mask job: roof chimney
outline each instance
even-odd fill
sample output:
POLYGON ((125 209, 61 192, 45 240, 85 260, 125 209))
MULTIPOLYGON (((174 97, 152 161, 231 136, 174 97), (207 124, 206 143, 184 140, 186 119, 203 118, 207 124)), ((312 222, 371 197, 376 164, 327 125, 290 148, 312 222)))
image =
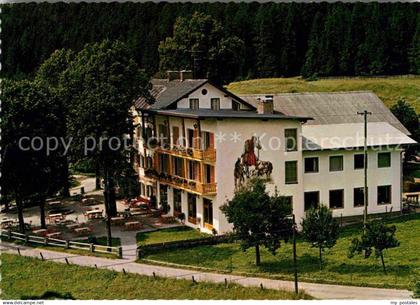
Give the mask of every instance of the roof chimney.
POLYGON ((193 72, 190 70, 183 70, 179 72, 179 79, 182 81, 189 79, 193 79, 193 72))
POLYGON ((273 114, 274 110, 273 101, 273 96, 271 95, 266 95, 265 97, 257 99, 257 113, 260 114, 273 114))

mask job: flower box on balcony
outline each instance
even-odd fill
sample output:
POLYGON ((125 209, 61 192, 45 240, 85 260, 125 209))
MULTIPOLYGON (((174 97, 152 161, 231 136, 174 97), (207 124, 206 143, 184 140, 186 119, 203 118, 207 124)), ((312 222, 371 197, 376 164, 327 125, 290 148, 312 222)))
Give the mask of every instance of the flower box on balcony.
POLYGON ((193 224, 197 224, 197 218, 188 216, 188 222, 193 224))

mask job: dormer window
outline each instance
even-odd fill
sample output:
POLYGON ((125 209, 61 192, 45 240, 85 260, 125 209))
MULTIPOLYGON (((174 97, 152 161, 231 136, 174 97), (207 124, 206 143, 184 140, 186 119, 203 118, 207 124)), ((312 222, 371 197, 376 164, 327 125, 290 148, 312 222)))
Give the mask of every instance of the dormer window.
POLYGON ((216 111, 220 110, 220 98, 211 98, 211 110, 216 110, 216 111))
POLYGON ((194 110, 198 110, 199 108, 199 99, 195 98, 192 98, 189 100, 190 104, 190 109, 194 110))

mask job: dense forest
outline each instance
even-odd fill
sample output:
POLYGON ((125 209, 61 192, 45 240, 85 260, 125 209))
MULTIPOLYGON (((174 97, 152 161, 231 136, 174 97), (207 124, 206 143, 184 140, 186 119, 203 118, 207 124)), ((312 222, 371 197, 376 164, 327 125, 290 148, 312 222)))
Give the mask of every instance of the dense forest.
MULTIPOLYGON (((187 20, 197 11, 216 20, 216 26, 225 38, 236 37, 235 46, 241 46, 240 60, 236 60, 228 75, 218 75, 222 82, 249 78, 303 75, 307 77, 319 76, 364 75, 420 74, 420 3, 313 3, 309 4, 297 3, 151 3, 76 3, 8 4, 2 5, 2 39, 3 49, 2 58, 3 76, 18 78, 30 77, 41 63, 49 57, 55 49, 68 48, 78 51, 87 43, 101 41, 107 38, 113 40, 117 39, 126 43, 140 67, 152 75, 162 69, 159 46, 168 37, 174 36, 174 25, 178 17, 183 17, 187 20)), ((240 56, 233 54, 232 58, 240 56)))

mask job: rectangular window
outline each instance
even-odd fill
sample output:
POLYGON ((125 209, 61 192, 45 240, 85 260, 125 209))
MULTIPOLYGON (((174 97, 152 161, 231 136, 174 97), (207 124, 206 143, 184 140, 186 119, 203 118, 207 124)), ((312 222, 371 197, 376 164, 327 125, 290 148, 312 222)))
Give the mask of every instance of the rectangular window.
POLYGON ((194 131, 193 129, 189 129, 187 130, 188 142, 188 146, 189 148, 193 148, 194 144, 194 131))
POLYGON ((195 223, 196 217, 197 217, 196 202, 196 195, 189 193, 188 194, 188 214, 189 222, 195 223))
POLYGON ((237 102, 233 100, 232 101, 232 110, 237 111, 241 110, 240 109, 240 104, 237 102))
POLYGON ((377 201, 378 205, 389 204, 391 204, 391 185, 388 185, 384 186, 378 186, 377 189, 377 201))
POLYGON ((168 174, 169 172, 169 156, 166 154, 162 154, 164 153, 160 154, 159 155, 159 167, 160 173, 164 173, 168 174))
POLYGON ((140 195, 144 196, 146 195, 145 188, 145 184, 141 182, 140 185, 140 195))
POLYGON ((172 129, 172 137, 173 145, 180 145, 179 140, 179 127, 175 126, 173 126, 172 129))
POLYGON ((214 166, 208 165, 209 164, 204 164, 204 183, 213 183, 215 179, 214 178, 214 166))
POLYGON ((298 146, 297 137, 297 129, 295 128, 293 129, 285 129, 285 135, 286 151, 297 151, 298 146))
POLYGON ((329 158, 330 164, 330 170, 331 172, 336 171, 343 171, 343 156, 330 156, 330 160, 329 158))
POLYGON ((174 203, 174 211, 178 213, 182 213, 182 194, 181 190, 175 188, 173 189, 174 203))
POLYGON ((364 169, 364 154, 355 154, 354 157, 354 169, 364 169))
POLYGON ((214 134, 209 132, 202 132, 203 148, 203 150, 207 150, 211 148, 214 148, 214 134))
POLYGON ((168 187, 165 185, 160 185, 160 203, 161 205, 169 203, 168 202, 168 187))
POLYGON ((173 171, 172 171, 174 175, 181 177, 183 177, 183 158, 173 157, 173 171))
POLYGON ((319 191, 313 191, 309 192, 305 192, 304 195, 304 207, 305 211, 310 209, 311 208, 318 208, 319 206, 319 191))
POLYGON ((344 208, 344 190, 342 189, 338 189, 340 190, 330 190, 329 193, 329 207, 332 209, 337 209, 344 208))
POLYGON ((391 153, 389 152, 384 152, 382 153, 378 153, 378 168, 384 168, 391 167, 391 153))
POLYGON ((199 162, 195 161, 188 160, 188 179, 193 180, 198 180, 199 172, 199 162))
POLYGON ((286 161, 285 164, 285 183, 288 184, 294 184, 298 183, 297 166, 297 161, 286 161))
POLYGON ((220 98, 211 98, 211 110, 220 110, 220 98))
POLYGON ((315 173, 319 172, 319 158, 317 157, 308 157, 310 158, 305 158, 305 173, 315 173))
POLYGON ((190 109, 194 110, 198 110, 199 108, 199 99, 195 98, 193 98, 189 100, 190 108, 190 109))
POLYGON ((213 206, 212 201, 206 198, 204 198, 203 201, 204 218, 204 222, 211 225, 213 224, 213 206))
POLYGON ((164 124, 159 124, 159 139, 163 147, 168 148, 169 143, 168 130, 167 126, 164 124))
POLYGON ((354 188, 353 197, 354 208, 355 207, 359 207, 364 206, 364 187, 357 187, 359 188, 354 188))

